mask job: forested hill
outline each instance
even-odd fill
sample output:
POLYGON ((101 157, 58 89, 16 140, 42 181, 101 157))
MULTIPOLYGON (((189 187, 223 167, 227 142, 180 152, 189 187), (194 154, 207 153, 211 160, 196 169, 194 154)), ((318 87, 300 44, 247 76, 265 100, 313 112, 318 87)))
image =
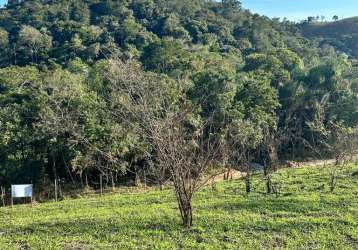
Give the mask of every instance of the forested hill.
POLYGON ((178 53, 183 61, 186 54, 179 52, 180 49, 192 52, 206 51, 218 53, 218 55, 229 54, 235 55, 238 59, 245 55, 254 51, 265 51, 284 47, 295 51, 308 60, 317 53, 308 46, 308 42, 298 36, 297 28, 293 25, 286 25, 240 9, 240 3, 235 0, 227 0, 220 3, 214 1, 192 0, 147 0, 143 1, 135 0, 108 1, 88 0, 79 0, 75 1, 67 0, 52 1, 48 0, 28 0, 24 1, 10 1, 6 8, 0 11, 0 26, 1 66, 35 64, 53 66, 57 64, 66 65, 71 59, 80 58, 83 62, 90 63, 114 53, 118 54, 127 58, 135 58, 139 59, 151 68, 155 62, 151 62, 148 54, 156 46, 176 48, 161 56, 167 56, 171 53, 178 53))
MULTIPOLYGON (((275 169, 279 162, 289 159, 313 157, 345 157, 347 148, 353 153, 352 144, 344 144, 339 138, 354 138, 358 120, 357 69, 351 59, 301 36, 300 29, 295 23, 264 17, 243 9, 238 0, 209 1, 203 0, 12 0, 0 12, 0 183, 7 186, 12 183, 35 183, 36 187, 45 189, 56 177, 65 184, 98 186, 100 176, 104 176, 104 182, 114 185, 144 173, 150 174, 150 180, 159 184, 168 177, 168 169, 161 169, 172 157, 158 155, 160 150, 171 148, 177 157, 194 152, 211 155, 202 148, 206 140, 222 146, 213 157, 217 166, 228 165, 238 168, 244 163, 255 161, 275 169), (166 131, 160 142, 169 144, 156 144, 145 134, 166 131), (176 134, 177 142, 166 140, 168 132, 176 134), (144 127, 154 121, 160 124, 154 129, 144 127), (144 107, 139 105, 141 98, 148 98, 144 107), (133 114, 144 114, 140 118, 133 114)), ((180 159, 193 167, 185 169, 199 179, 201 173, 198 169, 200 158, 192 156, 180 159)))
POLYGON ((300 27, 304 36, 312 39, 316 39, 322 44, 330 45, 334 47, 338 50, 346 53, 351 56, 358 57, 358 17, 354 17, 350 18, 344 19, 338 21, 332 22, 319 22, 303 23, 300 27))

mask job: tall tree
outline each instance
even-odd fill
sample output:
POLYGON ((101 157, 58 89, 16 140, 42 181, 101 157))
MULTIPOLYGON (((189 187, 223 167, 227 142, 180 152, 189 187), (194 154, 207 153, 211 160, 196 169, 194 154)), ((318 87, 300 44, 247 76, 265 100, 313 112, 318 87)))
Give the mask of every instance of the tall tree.
POLYGON ((52 45, 52 37, 46 34, 47 33, 42 33, 38 30, 31 26, 26 25, 22 26, 18 36, 18 43, 20 47, 20 48, 25 54, 26 55, 31 57, 31 61, 33 62, 37 62, 38 61, 38 57, 40 53, 44 55, 51 49, 52 45))
POLYGON ((153 152, 156 165, 170 174, 173 184, 182 220, 184 226, 191 227, 193 218, 192 200, 195 193, 202 185, 204 175, 209 168, 213 166, 219 146, 218 141, 204 133, 210 124, 209 120, 200 118, 196 113, 196 108, 186 99, 185 90, 187 84, 183 81, 178 82, 168 79, 161 79, 154 75, 143 73, 137 65, 125 64, 119 61, 112 61, 113 67, 113 102, 118 109, 114 111, 119 118, 119 122, 125 124, 131 130, 135 130, 150 147, 149 155, 153 152))

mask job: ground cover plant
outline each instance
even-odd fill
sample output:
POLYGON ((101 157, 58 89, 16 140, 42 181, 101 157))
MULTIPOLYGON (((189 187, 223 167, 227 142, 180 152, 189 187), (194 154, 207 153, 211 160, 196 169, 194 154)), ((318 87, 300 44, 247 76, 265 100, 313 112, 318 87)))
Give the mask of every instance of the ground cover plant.
POLYGON ((153 190, 145 193, 133 193, 86 197, 74 200, 70 199, 55 203, 36 204, 32 206, 24 205, 0 209, 0 249, 358 249, 358 166, 353 164, 337 169, 337 185, 335 191, 331 194, 329 187, 330 172, 328 166, 284 169, 273 174, 272 181, 276 194, 265 195, 265 183, 262 179, 262 173, 255 173, 252 177, 252 193, 246 196, 244 180, 223 181, 206 187, 194 196, 194 227, 188 229, 182 228, 177 208, 177 203, 170 189, 162 191, 153 190))

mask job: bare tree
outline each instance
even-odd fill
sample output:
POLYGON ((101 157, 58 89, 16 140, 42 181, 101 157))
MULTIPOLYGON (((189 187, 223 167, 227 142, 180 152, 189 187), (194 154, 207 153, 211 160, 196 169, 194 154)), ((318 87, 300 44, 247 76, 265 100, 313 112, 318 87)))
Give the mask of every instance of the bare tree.
POLYGON ((245 172, 245 185, 246 193, 251 193, 251 170, 250 166, 251 160, 251 152, 258 144, 262 139, 262 134, 260 128, 251 122, 242 120, 235 120, 230 122, 227 126, 224 139, 221 146, 224 157, 228 161, 232 168, 241 170, 241 171, 245 172))
POLYGON ((331 121, 326 124, 319 120, 314 123, 309 123, 310 128, 320 134, 321 138, 319 142, 319 145, 327 150, 330 155, 334 156, 335 162, 331 167, 331 170, 329 184, 330 190, 332 193, 335 189, 337 180, 337 173, 338 167, 344 165, 348 161, 353 159, 358 153, 358 127, 352 127, 346 126, 339 122, 335 122, 331 121))
POLYGON ((266 190, 267 194, 271 194, 274 190, 272 183, 272 173, 276 170, 279 163, 277 149, 281 142, 282 143, 284 137, 283 134, 279 140, 279 130, 266 128, 263 131, 263 139, 259 148, 260 157, 262 158, 264 169, 264 179, 266 183, 266 190))
POLYGON ((156 173, 169 173, 175 192, 183 224, 187 227, 191 227, 193 218, 192 199, 195 193, 205 182, 204 177, 207 172, 217 157, 220 145, 211 133, 210 120, 203 120, 199 115, 195 115, 197 107, 188 101, 185 96, 188 84, 185 80, 175 81, 148 73, 143 73, 139 66, 131 63, 124 63, 119 60, 111 60, 112 74, 108 77, 112 84, 112 96, 113 112, 119 123, 123 124, 131 131, 135 131, 148 146, 145 154, 152 158, 157 169, 156 173))
POLYGON ((330 181, 329 183, 330 191, 333 192, 336 186, 337 178, 336 179, 337 171, 337 167, 344 165, 348 161, 358 154, 358 127, 353 128, 351 127, 346 127, 339 124, 331 123, 331 129, 326 133, 328 142, 327 146, 330 152, 334 155, 335 159, 335 163, 332 167, 330 181))

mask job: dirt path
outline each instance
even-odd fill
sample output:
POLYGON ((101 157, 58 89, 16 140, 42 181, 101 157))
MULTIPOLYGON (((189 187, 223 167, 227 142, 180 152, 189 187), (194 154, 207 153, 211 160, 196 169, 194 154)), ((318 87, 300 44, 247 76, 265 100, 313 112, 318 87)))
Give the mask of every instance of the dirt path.
POLYGON ((324 160, 315 160, 303 162, 300 162, 288 161, 286 167, 289 168, 309 167, 318 167, 322 166, 331 165, 335 163, 335 160, 333 159, 328 159, 324 160))
MULTIPOLYGON (((335 164, 335 160, 333 159, 327 159, 325 160, 317 160, 298 162, 291 161, 287 161, 286 164, 281 166, 280 168, 293 168, 314 167, 320 167, 327 166, 335 164)), ((222 171, 211 177, 207 183, 207 184, 219 182, 225 180, 236 180, 241 178, 245 176, 245 173, 234 169, 231 169, 228 173, 227 169, 226 171, 222 171)), ((353 160, 358 161, 358 156, 353 160)), ((257 169, 255 170, 262 171, 264 170, 257 169)))

